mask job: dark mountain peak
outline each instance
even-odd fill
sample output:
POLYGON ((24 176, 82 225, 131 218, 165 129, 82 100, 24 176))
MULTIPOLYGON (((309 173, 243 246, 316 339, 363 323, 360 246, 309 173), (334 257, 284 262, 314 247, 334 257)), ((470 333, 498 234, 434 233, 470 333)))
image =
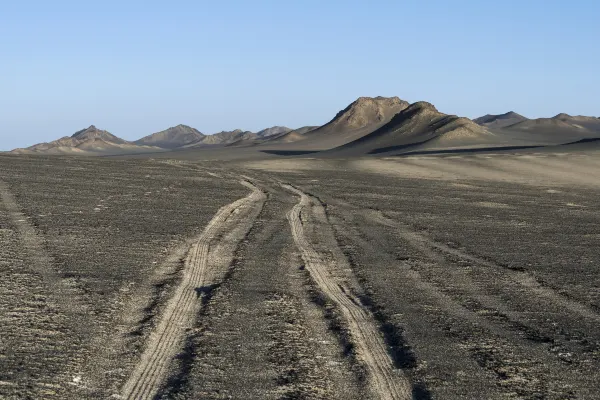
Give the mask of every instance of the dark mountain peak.
POLYGON ((564 113, 560 113, 558 114, 551 119, 554 119, 563 120, 567 119, 571 119, 572 117, 571 115, 564 113))
POLYGON ((85 128, 78 131, 74 133, 71 137, 75 138, 86 135, 86 134, 100 132, 106 132, 99 130, 95 125, 91 125, 87 128, 85 128))
POLYGON ((196 129, 183 124, 180 124, 162 131, 154 133, 136 141, 135 143, 139 145, 151 146, 155 146, 163 148, 172 149, 200 142, 204 137, 206 136, 196 129))
POLYGON ((92 125, 85 129, 78 131, 71 136, 72 139, 76 139, 78 141, 83 141, 102 140, 113 143, 124 144, 128 142, 115 136, 109 132, 105 130, 99 129, 92 125))
POLYGON ((438 113, 439 112, 434 105, 428 102, 424 101, 420 101, 412 104, 407 107, 403 112, 409 113, 416 112, 434 112, 438 113))
POLYGON ((205 136, 201 132, 194 128, 187 125, 181 124, 179 124, 174 127, 169 128, 165 131, 162 132, 169 132, 186 133, 190 133, 202 136, 205 136))
POLYGON ((499 115, 498 118, 514 118, 521 117, 525 118, 523 116, 513 111, 509 111, 509 112, 499 115))
POLYGON ((476 118, 472 121, 474 121, 479 124, 482 124, 490 122, 496 119, 497 117, 497 115, 487 114, 486 115, 476 118))
POLYGON ((168 130, 186 130, 200 132, 197 130, 196 129, 184 124, 179 124, 175 126, 167 129, 168 130))
POLYGON ((486 127, 495 128, 501 128, 513 125, 527 120, 529 119, 513 111, 510 111, 503 114, 499 114, 495 115, 491 114, 487 114, 484 116, 474 119, 473 122, 486 127))

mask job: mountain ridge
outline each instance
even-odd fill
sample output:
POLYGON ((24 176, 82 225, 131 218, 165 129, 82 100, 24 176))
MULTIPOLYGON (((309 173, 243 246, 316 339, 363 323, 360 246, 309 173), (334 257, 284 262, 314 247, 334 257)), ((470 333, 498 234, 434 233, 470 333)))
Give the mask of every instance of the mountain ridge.
POLYGON ((487 114, 474 120, 439 112, 434 105, 425 101, 419 101, 411 104, 397 97, 369 97, 361 96, 336 113, 332 119, 320 126, 307 126, 295 129, 277 125, 255 132, 239 129, 207 135, 188 125, 180 124, 132 141, 122 139, 93 125, 52 141, 40 143, 23 149, 14 149, 12 153, 29 154, 62 154, 101 155, 189 150, 218 147, 256 147, 259 151, 272 149, 285 154, 298 154, 308 151, 347 151, 351 148, 355 149, 354 153, 370 154, 388 149, 397 149, 416 145, 432 148, 487 145, 495 146, 503 142, 507 147, 529 145, 544 146, 591 139, 600 137, 600 118, 562 113, 548 118, 529 119, 513 111, 502 114, 487 114), (363 146, 362 150, 357 150, 357 146, 363 146))
POLYGON ((150 145, 168 149, 172 149, 200 142, 207 136, 196 129, 186 125, 180 124, 179 125, 151 134, 135 141, 133 143, 140 145, 150 145))

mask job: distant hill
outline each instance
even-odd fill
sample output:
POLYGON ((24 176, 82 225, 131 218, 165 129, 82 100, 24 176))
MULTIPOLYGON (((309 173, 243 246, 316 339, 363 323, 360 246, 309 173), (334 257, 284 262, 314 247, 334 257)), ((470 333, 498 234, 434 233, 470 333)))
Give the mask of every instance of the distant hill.
POLYGON ((276 139, 288 133, 294 131, 290 128, 279 126, 268 128, 260 131, 256 133, 248 133, 244 135, 235 141, 228 143, 227 146, 232 147, 246 147, 253 146, 271 141, 276 139))
POLYGON ((331 153, 359 156, 369 154, 375 154, 413 150, 425 150, 494 145, 498 144, 498 137, 487 129, 466 118, 441 113, 430 103, 421 101, 412 104, 397 114, 386 124, 373 132, 329 152, 331 153))
POLYGON ((135 144, 144 146, 155 146, 167 149, 172 149, 184 146, 201 142, 206 136, 196 129, 185 125, 181 124, 162 131, 154 133, 134 142, 135 144))
POLYGON ((98 129, 93 124, 89 127, 78 131, 71 136, 67 136, 51 142, 37 144, 25 149, 15 149, 12 153, 27 154, 55 154, 59 155, 63 154, 80 155, 113 154, 135 152, 146 152, 160 150, 156 147, 146 146, 140 146, 117 137, 107 131, 98 129))
POLYGON ((373 97, 361 97, 336 114, 330 122, 318 128, 302 134, 293 131, 268 143, 279 143, 302 142, 297 145, 303 149, 320 150, 331 149, 353 141, 379 128, 389 122, 392 117, 407 107, 409 103, 396 97, 373 97))
POLYGON ((571 144, 582 147, 596 145, 600 135, 600 118, 588 116, 574 116, 562 113, 550 118, 529 119, 513 111, 496 115, 489 114, 473 120, 439 112, 432 104, 422 101, 411 104, 397 97, 360 97, 335 115, 329 122, 321 126, 306 126, 296 129, 280 126, 275 126, 254 132, 239 129, 206 135, 194 128, 181 124, 146 136, 134 142, 130 142, 92 125, 73 134, 47 143, 40 143, 24 149, 14 149, 12 153, 25 154, 109 155, 164 152, 177 150, 179 155, 188 154, 192 157, 195 152, 205 148, 224 154, 237 148, 245 148, 242 154, 249 155, 255 147, 257 152, 285 155, 298 155, 321 152, 325 155, 356 156, 371 154, 389 155, 411 153, 451 152, 490 149, 516 149, 571 144))
POLYGON ((512 125, 529 119, 515 112, 511 111, 504 114, 494 115, 488 114, 482 117, 477 118, 472 121, 478 124, 490 128, 500 128, 512 125))
POLYGON ((557 120, 568 124, 576 128, 582 127, 591 131, 600 132, 600 119, 596 117, 590 116, 573 116, 563 113, 557 115, 552 118, 553 120, 557 120))
POLYGON ((261 138, 265 138, 273 136, 278 135, 284 134, 289 132, 293 130, 292 129, 284 126, 275 126, 273 127, 267 128, 260 131, 256 133, 256 137, 261 138))
POLYGON ((237 129, 232 131, 222 131, 216 134, 208 135, 198 144, 193 146, 195 147, 205 145, 212 145, 227 144, 235 142, 245 137, 252 137, 257 134, 249 131, 244 131, 240 129, 237 129))
POLYGON ((305 134, 313 131, 319 128, 319 126, 305 126, 300 128, 292 130, 291 131, 275 135, 268 137, 261 141, 262 143, 273 142, 278 141, 283 143, 294 142, 302 139, 305 134))
POLYGON ((532 119, 503 127, 502 131, 512 135, 523 139, 536 140, 549 144, 555 144, 568 143, 587 138, 600 137, 600 121, 597 117, 577 116, 573 116, 562 113, 550 118, 544 118, 532 119))

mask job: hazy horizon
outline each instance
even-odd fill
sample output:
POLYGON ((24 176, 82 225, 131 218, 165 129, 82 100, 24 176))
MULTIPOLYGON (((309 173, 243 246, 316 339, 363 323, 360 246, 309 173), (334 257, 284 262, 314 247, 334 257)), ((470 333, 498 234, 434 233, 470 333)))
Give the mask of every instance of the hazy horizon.
POLYGON ((279 124, 292 128, 326 123, 341 109, 360 96, 397 96, 410 102, 424 100, 433 103, 441 112, 474 118, 489 113, 515 111, 529 118, 548 117, 561 113, 600 116, 597 97, 600 86, 596 71, 600 56, 594 49, 600 33, 596 20, 600 5, 592 1, 581 1, 569 4, 555 1, 505 2, 500 6, 472 1, 438 2, 402 5, 389 1, 373 3, 331 1, 326 4, 315 1, 288 4, 272 1, 210 3, 183 1, 159 4, 143 2, 88 4, 72 1, 45 2, 35 1, 6 4, 0 17, 0 50, 8 62, 0 64, 0 151, 23 147, 69 135, 92 124, 130 141, 182 123, 207 134, 236 129, 255 131, 279 124))

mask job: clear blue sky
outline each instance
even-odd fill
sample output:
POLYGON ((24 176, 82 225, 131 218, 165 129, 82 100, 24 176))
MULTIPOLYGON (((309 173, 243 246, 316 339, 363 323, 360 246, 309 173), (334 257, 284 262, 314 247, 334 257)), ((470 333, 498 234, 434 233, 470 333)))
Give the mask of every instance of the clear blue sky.
POLYGON ((358 96, 395 95, 408 101, 428 100, 441 111, 471 117, 514 110, 530 117, 551 116, 560 112, 600 116, 600 2, 593 0, 554 1, 550 0, 490 1, 485 0, 373 1, 360 0, 246 1, 54 1, 0 0, 0 148, 4 150, 62 137, 92 124, 130 140, 183 122, 207 133, 238 128, 255 131, 273 125, 299 126, 324 123, 358 96))

